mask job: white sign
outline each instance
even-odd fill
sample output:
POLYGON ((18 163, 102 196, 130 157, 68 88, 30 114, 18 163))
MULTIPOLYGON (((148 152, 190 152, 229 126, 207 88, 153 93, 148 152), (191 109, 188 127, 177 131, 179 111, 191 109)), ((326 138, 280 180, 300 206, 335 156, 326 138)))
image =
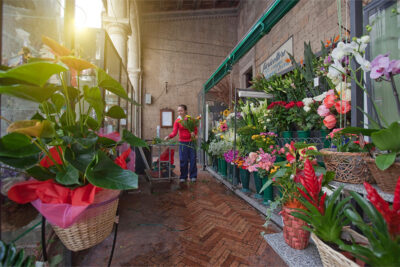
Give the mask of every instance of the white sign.
POLYGON ((266 61, 261 64, 261 72, 267 79, 271 77, 272 75, 283 72, 284 71, 292 66, 288 53, 293 54, 293 37, 290 37, 287 41, 272 54, 266 61))

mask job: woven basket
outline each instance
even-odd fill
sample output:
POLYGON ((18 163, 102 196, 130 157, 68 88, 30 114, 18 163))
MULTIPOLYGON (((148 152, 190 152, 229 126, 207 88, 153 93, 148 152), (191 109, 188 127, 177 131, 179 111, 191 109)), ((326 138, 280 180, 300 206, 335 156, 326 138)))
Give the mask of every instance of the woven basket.
POLYGON ((337 152, 332 149, 321 149, 320 151, 323 155, 324 162, 328 171, 333 171, 336 173, 334 181, 356 184, 360 184, 366 181, 370 183, 374 183, 374 181, 369 170, 365 159, 369 157, 369 152, 362 152, 358 153, 352 152, 337 152))
POLYGON ((286 243, 291 247, 295 249, 301 250, 306 248, 309 244, 310 232, 303 229, 302 227, 308 224, 302 220, 291 215, 291 211, 298 211, 291 208, 283 207, 282 212, 282 216, 284 225, 283 230, 283 235, 286 243))
POLYGON ((80 216, 78 220, 71 226, 67 228, 63 228, 53 225, 52 226, 55 232, 65 246, 70 250, 75 252, 89 248, 102 242, 111 232, 115 221, 119 198, 119 191, 114 190, 110 195, 109 190, 101 190, 96 196, 94 203, 89 206, 80 216), (107 199, 104 200, 105 193, 107 193, 107 199))
MULTIPOLYGON (((316 245, 322 262, 324 267, 340 267, 344 266, 349 267, 359 267, 359 265, 345 256, 339 252, 333 249, 322 241, 316 235, 312 233, 311 237, 316 245)), ((352 238, 357 242, 363 244, 368 244, 368 240, 363 236, 352 230, 348 227, 344 227, 342 230, 342 239, 349 240, 349 242, 352 238)))
POLYGON ((381 190, 393 194, 395 190, 396 185, 400 175, 400 162, 396 162, 391 166, 387 169, 383 171, 379 169, 376 165, 375 160, 372 158, 367 158, 366 161, 370 171, 377 184, 381 190))

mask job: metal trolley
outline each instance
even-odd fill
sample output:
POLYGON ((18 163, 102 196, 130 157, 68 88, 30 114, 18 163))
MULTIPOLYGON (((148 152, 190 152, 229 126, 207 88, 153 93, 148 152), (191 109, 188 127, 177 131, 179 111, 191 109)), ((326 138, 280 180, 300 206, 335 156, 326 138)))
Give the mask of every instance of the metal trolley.
POLYGON ((172 150, 179 151, 179 143, 169 143, 167 144, 163 143, 158 144, 150 144, 151 162, 147 162, 147 160, 145 156, 142 148, 139 148, 142 157, 146 167, 145 171, 146 175, 146 178, 150 184, 150 189, 153 193, 153 184, 160 182, 168 182, 172 183, 173 179, 178 179, 180 175, 176 175, 173 171, 175 167, 171 164, 171 160, 173 160, 172 150), (161 159, 163 153, 165 157, 166 150, 169 157, 161 159))

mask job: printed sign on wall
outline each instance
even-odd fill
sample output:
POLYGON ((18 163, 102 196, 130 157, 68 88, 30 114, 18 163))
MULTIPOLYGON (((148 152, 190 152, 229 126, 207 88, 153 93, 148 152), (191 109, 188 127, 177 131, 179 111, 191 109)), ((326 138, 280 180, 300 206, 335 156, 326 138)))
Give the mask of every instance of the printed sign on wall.
POLYGON ((293 54, 293 37, 291 37, 272 54, 266 61, 261 64, 261 72, 267 79, 271 77, 271 76, 275 74, 280 73, 291 67, 293 65, 289 62, 287 62, 289 58, 288 53, 293 54))

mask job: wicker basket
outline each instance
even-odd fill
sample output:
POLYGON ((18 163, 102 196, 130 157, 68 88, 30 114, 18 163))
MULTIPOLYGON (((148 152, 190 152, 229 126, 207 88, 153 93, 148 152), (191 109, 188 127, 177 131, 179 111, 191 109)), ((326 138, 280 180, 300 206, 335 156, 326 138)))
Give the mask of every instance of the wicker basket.
MULTIPOLYGON (((345 256, 339 252, 333 249, 322 241, 316 235, 312 233, 311 237, 316 245, 322 262, 324 267, 340 267, 345 266, 354 267, 358 267, 359 265, 345 256)), ((344 227, 342 230, 342 239, 349 240, 349 241, 353 239, 357 242, 361 244, 368 244, 368 240, 363 236, 352 230, 348 227, 344 227)))
POLYGON ((366 161, 368 165, 370 171, 377 184, 381 190, 390 193, 394 193, 396 185, 400 175, 400 162, 395 162, 394 164, 384 171, 380 170, 376 165, 375 160, 372 158, 367 158, 366 161))
POLYGON ((98 193, 94 202, 82 213, 77 221, 71 226, 67 228, 63 228, 53 225, 52 226, 55 232, 65 246, 70 250, 75 252, 89 248, 102 242, 111 232, 115 221, 119 198, 119 191, 113 190, 110 195, 110 190, 103 190, 98 193), (104 198, 107 193, 107 199, 104 198))
POLYGON ((355 152, 337 152, 332 149, 324 149, 320 150, 323 155, 324 162, 328 171, 333 171, 336 173, 334 181, 356 184, 360 184, 366 181, 370 183, 374 183, 374 181, 369 170, 365 159, 369 157, 369 153, 367 152, 353 153, 355 152))
POLYGON ((310 232, 303 229, 303 226, 305 226, 308 224, 302 220, 291 215, 291 211, 298 211, 291 208, 283 207, 282 213, 283 223, 284 223, 283 234, 285 241, 289 246, 295 249, 301 250, 306 248, 309 244, 310 232))

